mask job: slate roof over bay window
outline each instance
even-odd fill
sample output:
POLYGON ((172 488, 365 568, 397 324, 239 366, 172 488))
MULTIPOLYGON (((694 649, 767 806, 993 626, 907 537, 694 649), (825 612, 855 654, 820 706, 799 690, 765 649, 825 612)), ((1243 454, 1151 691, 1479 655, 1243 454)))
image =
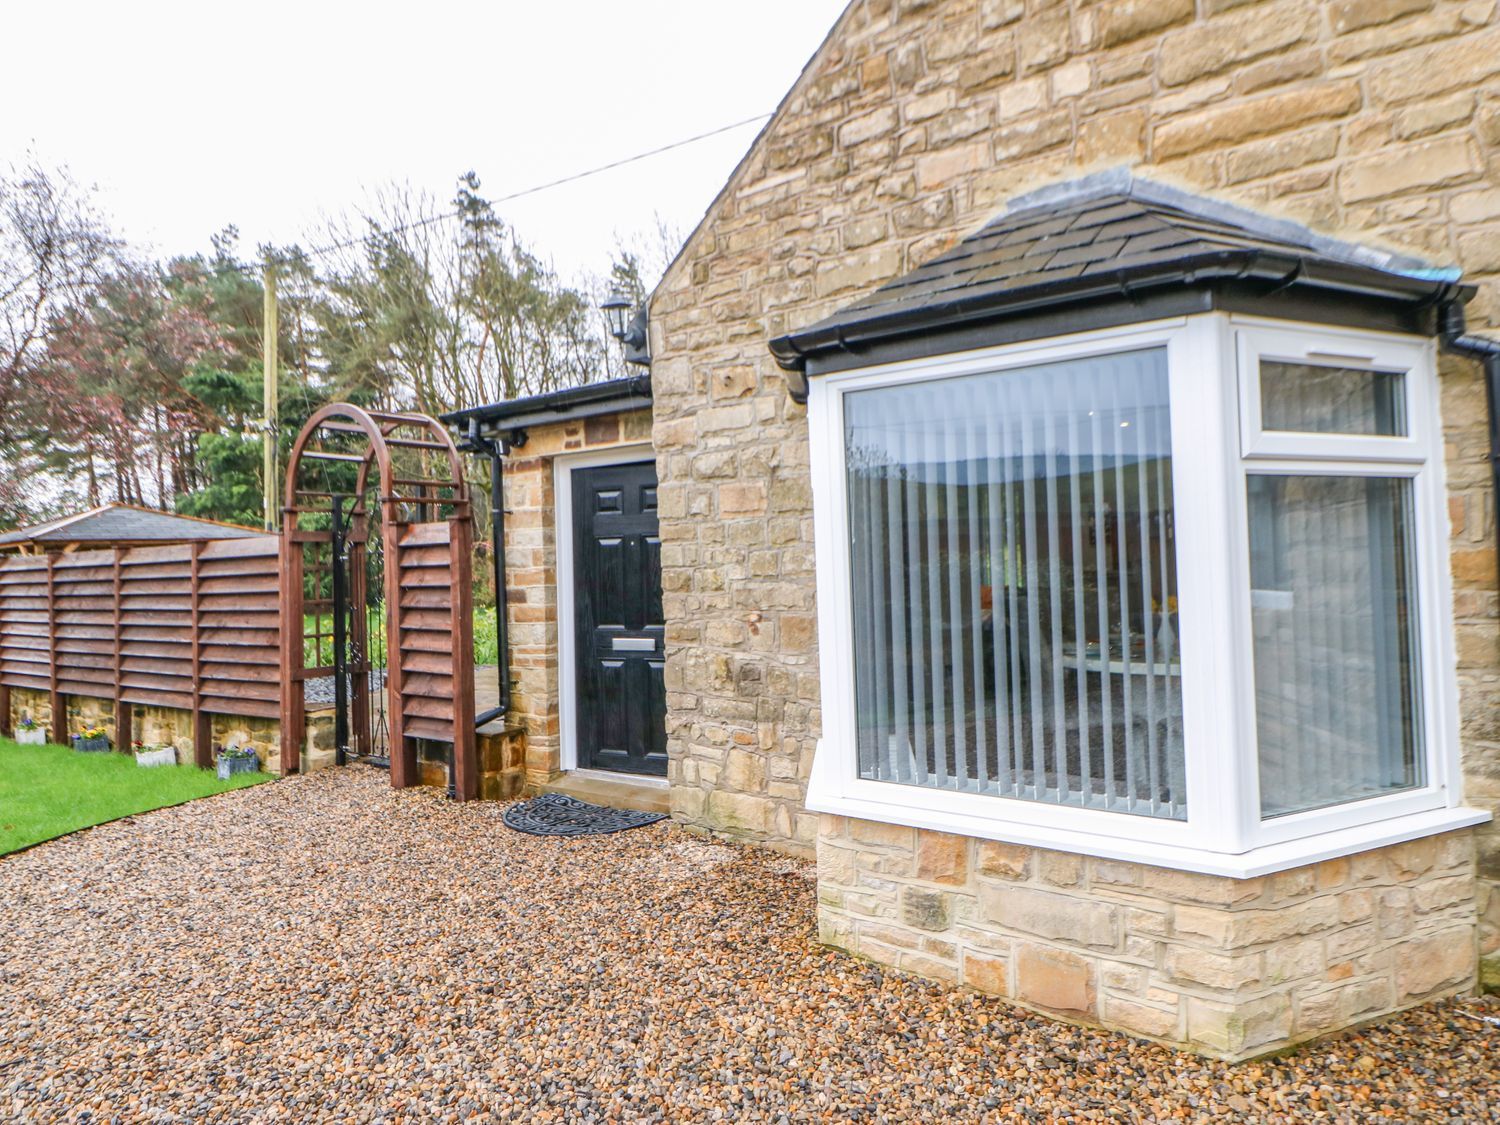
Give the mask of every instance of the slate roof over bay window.
POLYGON ((945 253, 820 321, 771 341, 771 350, 784 369, 807 373, 963 349, 969 341, 989 344, 1055 335, 1064 325, 1054 317, 1064 306, 1070 331, 1214 309, 1306 316, 1329 322, 1430 334, 1436 303, 1472 296, 1472 288, 1457 286, 1458 271, 1433 267, 1421 260, 1326 238, 1302 226, 1137 178, 1122 170, 1103 173, 1020 197, 1004 213, 945 253))

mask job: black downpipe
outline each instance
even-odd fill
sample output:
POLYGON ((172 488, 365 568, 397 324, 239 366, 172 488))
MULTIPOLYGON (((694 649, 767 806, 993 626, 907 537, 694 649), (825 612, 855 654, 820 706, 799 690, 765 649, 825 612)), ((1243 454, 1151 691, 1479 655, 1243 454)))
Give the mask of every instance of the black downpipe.
MULTIPOLYGON (((1441 308, 1440 341, 1446 351, 1479 361, 1483 367, 1485 377, 1492 486, 1496 497, 1500 497, 1500 340, 1467 334, 1463 306, 1456 301, 1450 301, 1441 308)), ((1500 553, 1500 536, 1497 536, 1497 553, 1500 553)))
POLYGON ((498 689, 498 706, 475 716, 476 728, 504 716, 510 709, 512 691, 509 661, 508 632, 508 599, 504 550, 505 540, 505 521, 503 487, 503 459, 506 449, 498 439, 484 439, 479 436, 477 420, 470 419, 467 448, 489 457, 492 525, 492 553, 497 639, 498 689))
POLYGON ((491 440, 488 451, 491 468, 490 480, 492 515, 492 557, 497 636, 498 687, 499 696, 497 707, 476 717, 476 725, 482 725, 507 714, 511 703, 511 681, 508 644, 508 598, 505 556, 505 515, 503 493, 503 450, 491 440))

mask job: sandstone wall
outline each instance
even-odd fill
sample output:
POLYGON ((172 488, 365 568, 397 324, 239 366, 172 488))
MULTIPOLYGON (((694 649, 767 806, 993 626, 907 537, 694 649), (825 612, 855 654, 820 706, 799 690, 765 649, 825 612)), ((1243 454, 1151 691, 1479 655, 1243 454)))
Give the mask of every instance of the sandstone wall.
MULTIPOLYGON (((1330 233, 1458 262, 1482 289, 1470 312, 1475 329, 1500 327, 1500 29, 1493 0, 855 0, 657 289, 651 310, 668 652, 668 723, 675 814, 687 823, 806 853, 816 838, 816 819, 802 811, 802 794, 820 724, 805 411, 790 401, 766 343, 779 332, 809 323, 939 252, 995 214, 1016 193, 1113 165, 1294 218, 1330 233)), ((1466 778, 1471 803, 1500 808, 1500 682, 1494 530, 1481 382, 1475 365, 1448 359, 1443 363, 1466 778)), ((1486 951, 1500 951, 1500 831, 1479 833, 1486 951)))
MULTIPOLYGON (((12 734, 18 721, 24 717, 29 717, 44 728, 51 727, 51 696, 46 692, 23 688, 12 688, 10 692, 9 714, 0 716, 5 734, 12 734)), ((56 742, 58 734, 49 730, 48 737, 56 742)))
POLYGON ((105 729, 113 749, 120 749, 112 700, 76 695, 63 695, 62 700, 66 716, 61 737, 53 736, 61 744, 71 744, 72 737, 88 727, 105 729))
MULTIPOLYGON (((512 681, 512 707, 509 719, 521 729, 510 733, 494 751, 508 762, 524 748, 525 783, 532 788, 553 778, 561 768, 560 699, 554 464, 556 456, 635 445, 649 446, 652 438, 651 413, 647 409, 528 429, 528 442, 514 451, 505 463, 506 559, 512 681)), ((497 782, 496 793, 515 797, 517 776, 511 765, 500 767, 508 779, 497 782)))
MULTIPOLYGON (((478 797, 482 800, 510 800, 519 797, 525 788, 524 762, 526 743, 525 729, 518 727, 503 727, 493 724, 476 733, 476 754, 478 769, 478 797)), ((448 790, 452 752, 452 745, 424 740, 418 743, 418 776, 420 785, 448 790)))
MULTIPOLYGON (((194 765, 192 714, 188 710, 159 706, 131 705, 133 740, 152 747, 171 746, 176 750, 179 765, 194 765)), ((214 714, 210 716, 210 742, 216 748, 232 744, 255 749, 263 770, 274 773, 280 770, 280 726, 276 719, 214 714)), ((62 732, 51 734, 54 741, 70 745, 71 736, 87 725, 104 727, 115 749, 119 748, 112 700, 67 694, 63 698, 66 715, 62 732)), ((333 763, 333 725, 331 713, 316 713, 308 716, 305 769, 320 768, 333 763)), ((29 714, 44 726, 50 724, 50 695, 27 689, 12 689, 10 713, 3 726, 8 733, 23 714, 29 714)))
POLYGON ((1475 975, 1474 850, 1469 829, 1249 880, 1205 876, 836 817, 825 817, 818 847, 820 937, 828 944, 936 979, 970 985, 1065 1019, 1107 1026, 1226 1058, 1247 1058, 1473 985, 1475 975))
MULTIPOLYGON (((132 727, 135 740, 146 746, 171 746, 176 750, 178 765, 194 765, 195 759, 192 713, 184 709, 159 706, 133 705, 132 710, 132 727)), ((211 715, 210 720, 210 744, 215 749, 231 745, 253 749, 260 759, 262 770, 280 772, 280 728, 278 720, 243 716, 211 715)), ((313 720, 310 716, 308 745, 313 743, 313 720)))
MULTIPOLYGON (((210 723, 210 741, 215 748, 232 745, 253 748, 260 759, 262 769, 274 773, 280 773, 280 721, 275 719, 214 714, 210 723)), ((301 766, 304 772, 332 764, 332 716, 308 715, 305 723, 306 737, 301 766)), ((179 741, 179 763, 193 762, 191 737, 185 747, 179 741)))

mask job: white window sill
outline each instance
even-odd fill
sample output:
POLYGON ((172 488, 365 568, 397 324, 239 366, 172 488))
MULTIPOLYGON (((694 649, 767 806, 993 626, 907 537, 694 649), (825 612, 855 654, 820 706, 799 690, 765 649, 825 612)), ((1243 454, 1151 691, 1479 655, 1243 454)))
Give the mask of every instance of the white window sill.
POLYGON ((1237 879, 1247 879, 1476 825, 1492 819, 1487 811, 1461 807, 1424 811, 1233 854, 1152 842, 1127 840, 1071 830, 1058 830, 958 812, 932 812, 889 801, 835 794, 819 783, 819 771, 814 768, 805 805, 813 811, 1047 849, 1237 879))

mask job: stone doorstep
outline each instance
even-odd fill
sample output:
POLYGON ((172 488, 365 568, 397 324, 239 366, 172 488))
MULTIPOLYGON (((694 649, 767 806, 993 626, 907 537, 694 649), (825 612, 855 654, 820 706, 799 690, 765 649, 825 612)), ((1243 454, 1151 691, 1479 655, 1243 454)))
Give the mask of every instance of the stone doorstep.
POLYGON ((633 778, 628 775, 614 775, 592 771, 569 771, 537 786, 539 793, 558 793, 591 803, 641 811, 666 813, 670 812, 670 791, 667 785, 633 778))

